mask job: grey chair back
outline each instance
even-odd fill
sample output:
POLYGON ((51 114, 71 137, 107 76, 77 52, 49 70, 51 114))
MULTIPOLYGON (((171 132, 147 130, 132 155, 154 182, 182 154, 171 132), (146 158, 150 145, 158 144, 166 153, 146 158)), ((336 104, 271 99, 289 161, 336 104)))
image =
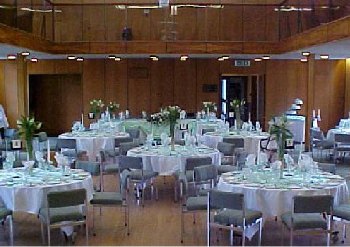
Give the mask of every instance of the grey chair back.
POLYGON ((203 128, 202 131, 202 135, 204 135, 206 133, 211 132, 215 132, 215 129, 213 128, 203 128))
POLYGON ((246 151, 242 148, 235 148, 235 152, 234 152, 235 154, 237 166, 240 168, 244 166, 245 164, 246 159, 248 155, 248 152, 246 151))
POLYGON ((47 197, 48 208, 56 208, 63 207, 76 206, 80 205, 85 204, 86 200, 86 189, 73 189, 75 190, 63 191, 48 192, 47 197))
POLYGON ((323 140, 324 138, 323 132, 321 130, 313 128, 310 129, 310 134, 311 140, 323 140))
POLYGON ((121 172, 127 169, 138 169, 142 170, 143 168, 142 158, 140 157, 135 157, 122 155, 122 156, 119 157, 119 166, 120 172, 121 172))
POLYGON ((244 139, 242 138, 236 138, 224 137, 223 140, 223 142, 228 143, 230 143, 234 145, 236 149, 237 148, 244 148, 244 139))
POLYGON ((350 135, 348 134, 335 134, 334 137, 334 141, 338 143, 340 143, 344 145, 345 144, 349 144, 350 146, 350 135))
POLYGON ((75 165, 76 170, 77 169, 81 169, 85 171, 90 173, 92 176, 96 176, 100 175, 100 164, 96 162, 86 161, 82 161, 78 160, 75 165))
POLYGON ((216 190, 213 190, 209 191, 209 207, 211 208, 220 209, 222 208, 240 210, 244 210, 245 207, 244 202, 244 194, 240 193, 228 192, 216 190))
POLYGON ((38 136, 38 140, 40 143, 43 142, 47 141, 48 139, 47 133, 45 132, 40 132, 36 135, 38 136))
POLYGON ((120 155, 126 155, 129 150, 131 149, 140 146, 136 143, 132 142, 122 142, 124 143, 120 143, 119 152, 120 155))
POLYGON ((206 165, 208 165, 212 164, 212 160, 211 157, 190 157, 186 159, 185 170, 186 171, 193 171, 195 167, 206 165))
POLYGON ((331 195, 315 195, 311 196, 294 196, 293 201, 294 201, 293 212, 294 213, 324 213, 324 212, 328 213, 328 214, 332 212, 333 204, 333 196, 331 195))
POLYGON ((138 128, 130 128, 126 129, 126 132, 129 133, 130 137, 134 139, 138 139, 140 136, 140 129, 138 128))
POLYGON ((218 175, 217 167, 214 165, 205 165, 203 166, 195 167, 194 170, 194 181, 197 182, 201 182, 210 180, 215 181, 218 175))
POLYGON ((122 143, 129 142, 133 142, 133 138, 131 137, 119 137, 121 138, 116 138, 115 141, 115 147, 120 147, 121 142, 122 143))
POLYGON ((74 139, 64 139, 58 138, 57 140, 56 147, 56 151, 59 151, 64 148, 67 149, 75 149, 76 151, 76 140, 74 139))
POLYGON ((219 142, 217 146, 217 149, 222 153, 223 153, 224 156, 233 156, 235 149, 235 145, 230 143, 224 142, 219 142))
POLYGON ((18 136, 18 134, 16 129, 8 128, 6 128, 4 132, 4 135, 5 139, 11 139, 9 140, 16 139, 18 136))

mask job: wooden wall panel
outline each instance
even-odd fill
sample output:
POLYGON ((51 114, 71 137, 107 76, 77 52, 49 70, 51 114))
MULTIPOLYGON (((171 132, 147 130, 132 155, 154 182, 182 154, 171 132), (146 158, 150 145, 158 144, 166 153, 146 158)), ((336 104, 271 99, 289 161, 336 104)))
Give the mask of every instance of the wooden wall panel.
POLYGON ((165 24, 161 22, 167 21, 166 20, 167 15, 168 16, 167 10, 166 8, 162 8, 160 9, 151 9, 150 12, 150 39, 153 40, 161 40, 162 34, 162 30, 165 31, 165 24))
POLYGON ((218 11, 215 9, 206 9, 206 39, 209 41, 216 41, 220 40, 220 28, 218 28, 220 25, 220 11, 218 11))
POLYGON ((259 7, 253 6, 247 6, 243 7, 243 40, 246 41, 265 41, 266 39, 266 9, 258 6, 259 7))
POLYGON ((81 6, 61 6, 56 8, 63 11, 59 13, 55 13, 54 19, 55 21, 55 41, 59 42, 60 41, 71 41, 84 40, 83 34, 83 24, 84 8, 81 6))
POLYGON ((151 63, 151 70, 150 68, 151 76, 151 112, 158 112, 162 106, 163 107, 174 104, 174 67, 175 59, 162 59, 161 62, 151 63))
POLYGON ((105 6, 106 16, 106 37, 107 41, 113 41, 122 40, 122 31, 126 24, 125 14, 125 10, 121 10, 117 9, 114 5, 107 5, 105 6))
POLYGON ((16 62, 7 62, 4 66, 5 75, 4 76, 5 87, 6 101, 6 112, 9 123, 11 127, 16 127, 16 120, 18 119, 19 115, 18 108, 17 87, 17 67, 16 62))
POLYGON ((125 60, 118 62, 111 60, 107 60, 105 63, 105 102, 114 101, 120 104, 120 110, 126 111, 124 110, 127 109, 127 71, 127 61, 125 60))
POLYGON ((5 75, 5 70, 4 68, 5 62, 1 62, 0 60, 0 103, 5 109, 6 105, 6 100, 5 83, 5 79, 4 81, 5 75))
POLYGON ((198 40, 198 36, 196 27, 197 23, 197 11, 199 10, 192 8, 179 8, 178 10, 178 14, 175 19, 176 21, 177 40, 198 40), (188 24, 191 23, 190 25, 188 24))
POLYGON ((83 40, 86 41, 101 41, 106 40, 106 18, 105 9, 103 6, 95 5, 87 5, 83 7, 83 32, 82 30, 83 36, 83 40))
POLYGON ((128 9, 127 12, 127 26, 131 28, 132 32, 133 40, 150 40, 151 36, 150 34, 151 26, 151 18, 149 14, 145 14, 143 9, 128 9))
POLYGON ((175 61, 174 72, 174 104, 179 106, 184 109, 188 112, 196 112, 196 106, 197 102, 196 97, 197 97, 196 76, 196 61, 191 59, 185 63, 181 61, 177 60, 175 61))
POLYGON ((141 116, 141 113, 144 109, 146 112, 150 112, 151 90, 150 59, 140 59, 134 60, 130 59, 128 62, 128 108, 132 116, 141 116))
POLYGON ((242 33, 242 17, 243 19, 242 10, 243 6, 225 6, 220 12, 220 40, 227 41, 241 41, 243 40, 242 33))

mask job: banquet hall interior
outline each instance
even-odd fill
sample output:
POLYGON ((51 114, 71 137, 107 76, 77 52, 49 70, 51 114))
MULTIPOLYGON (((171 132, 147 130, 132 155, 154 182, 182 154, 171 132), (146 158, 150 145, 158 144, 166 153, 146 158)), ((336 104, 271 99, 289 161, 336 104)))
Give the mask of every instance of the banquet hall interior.
POLYGON ((350 175, 350 2, 346 0, 0 0, 0 222, 0 245, 230 245, 271 246, 300 245, 304 246, 349 245, 350 201, 349 189, 350 175))

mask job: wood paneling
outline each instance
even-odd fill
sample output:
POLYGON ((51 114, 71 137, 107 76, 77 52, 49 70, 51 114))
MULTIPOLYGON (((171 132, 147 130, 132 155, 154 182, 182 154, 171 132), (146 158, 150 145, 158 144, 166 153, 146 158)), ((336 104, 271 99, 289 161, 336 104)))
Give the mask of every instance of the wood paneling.
POLYGON ((8 62, 4 64, 4 73, 5 71, 4 80, 5 84, 6 104, 6 109, 5 109, 10 126, 15 127, 16 125, 16 121, 19 117, 18 106, 19 101, 17 97, 17 67, 16 62, 8 62))
POLYGON ((220 40, 225 41, 242 41, 243 39, 242 33, 243 29, 242 23, 243 13, 243 6, 226 6, 225 8, 221 9, 220 14, 220 40))

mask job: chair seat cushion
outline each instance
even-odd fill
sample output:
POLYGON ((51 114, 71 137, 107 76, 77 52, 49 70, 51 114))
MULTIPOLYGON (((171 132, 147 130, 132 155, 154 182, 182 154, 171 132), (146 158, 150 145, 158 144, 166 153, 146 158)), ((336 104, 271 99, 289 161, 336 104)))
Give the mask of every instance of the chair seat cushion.
POLYGON ((4 207, 0 207, 0 219, 2 219, 9 215, 12 215, 12 211, 4 207))
POLYGON ((187 198, 186 203, 186 207, 188 211, 205 210, 207 209, 207 196, 199 196, 197 197, 191 197, 187 198))
POLYGON ((347 220, 350 220, 350 204, 342 204, 336 207, 334 207, 333 211, 333 215, 340 218, 347 220))
MULTIPOLYGON (((236 226, 243 226, 243 219, 242 210, 226 209, 221 211, 216 215, 214 217, 214 222, 224 225, 230 225, 232 224, 236 226)), ((249 225, 253 223, 258 219, 262 217, 262 213, 259 211, 252 210, 246 209, 245 212, 246 221, 246 225, 249 225)))
POLYGON ((234 166, 230 165, 225 165, 221 164, 223 165, 217 166, 218 174, 221 175, 222 173, 231 172, 236 170, 238 169, 234 166))
POLYGON ((117 173, 119 170, 117 164, 105 164, 104 167, 104 172, 107 173, 117 173))
POLYGON ((293 225, 292 222, 292 217, 291 219, 292 214, 291 212, 287 212, 281 216, 282 221, 290 230, 293 226, 293 229, 297 230, 302 229, 307 229, 316 228, 327 229, 327 223, 326 221, 321 214, 317 213, 302 213, 294 214, 293 221, 293 225))
POLYGON ((316 146, 317 148, 328 149, 333 149, 334 147, 334 142, 332 141, 326 140, 322 140, 318 142, 317 141, 316 146))
POLYGON ((143 170, 143 172, 140 170, 132 170, 129 175, 129 179, 134 180, 140 180, 145 179, 145 180, 153 178, 157 176, 159 174, 156 172, 145 170, 143 170))
POLYGON ((96 192, 98 193, 94 193, 93 198, 94 199, 90 200, 90 204, 94 205, 98 204, 107 205, 121 205, 123 202, 122 196, 120 193, 114 192, 96 192))
MULTIPOLYGON (((49 209, 50 211, 50 224, 51 224, 64 221, 77 221, 84 220, 85 217, 80 210, 80 208, 76 206, 70 206, 72 207, 54 208, 49 209)), ((47 208, 41 208, 39 211, 39 215, 46 221, 48 216, 47 215, 47 208)))

